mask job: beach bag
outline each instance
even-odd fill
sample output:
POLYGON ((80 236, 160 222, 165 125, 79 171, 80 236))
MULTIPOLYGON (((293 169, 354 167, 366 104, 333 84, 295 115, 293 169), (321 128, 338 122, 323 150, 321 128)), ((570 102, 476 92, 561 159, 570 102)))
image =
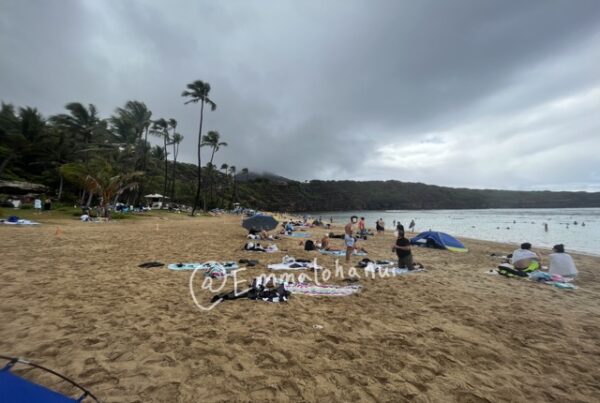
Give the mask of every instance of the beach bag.
POLYGON ((306 251, 312 251, 316 249, 316 248, 313 241, 312 240, 308 240, 305 242, 304 249, 306 251))

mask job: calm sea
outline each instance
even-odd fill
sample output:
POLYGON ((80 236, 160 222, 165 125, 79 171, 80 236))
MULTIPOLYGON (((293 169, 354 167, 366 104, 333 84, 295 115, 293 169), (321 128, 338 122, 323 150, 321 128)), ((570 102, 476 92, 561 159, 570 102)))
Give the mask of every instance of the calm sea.
POLYGON ((376 211, 319 212, 311 213, 313 217, 321 216, 325 221, 333 217, 335 223, 346 223, 352 215, 366 218, 368 228, 374 228, 376 219, 383 218, 387 229, 393 229, 393 220, 400 221, 407 229, 411 220, 415 220, 417 232, 429 230, 441 231, 453 235, 478 239, 519 244, 523 242, 529 242, 536 246, 551 248, 554 244, 563 243, 567 251, 576 251, 600 255, 600 208, 579 208, 575 209, 505 209, 461 210, 398 210, 376 211), (548 226, 548 232, 544 228, 545 222, 548 226))

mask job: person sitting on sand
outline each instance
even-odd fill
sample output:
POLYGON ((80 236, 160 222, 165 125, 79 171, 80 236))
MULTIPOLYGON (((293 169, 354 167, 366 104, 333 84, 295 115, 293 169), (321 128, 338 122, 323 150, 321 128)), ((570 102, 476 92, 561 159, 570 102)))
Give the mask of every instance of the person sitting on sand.
POLYGON ((349 223, 345 227, 345 233, 344 238, 346 249, 346 263, 350 263, 350 257, 354 251, 356 239, 353 236, 353 225, 357 223, 358 217, 356 216, 352 216, 349 223))
POLYGON ((553 247, 553 253, 549 255, 550 262, 549 265, 549 273, 559 275, 563 277, 572 278, 576 277, 578 273, 574 262, 572 258, 569 254, 565 253, 564 244, 558 244, 553 247))
POLYGON ((328 234, 325 234, 321 240, 320 249, 322 249, 328 251, 337 251, 342 249, 334 248, 332 247, 330 243, 330 239, 328 234))
POLYGON ((398 268, 407 268, 410 270, 414 269, 413 259, 410 245, 410 241, 406 238, 403 231, 398 231, 397 238, 395 244, 392 246, 392 250, 396 252, 398 259, 398 268))
POLYGON ((531 272, 536 270, 541 267, 541 259, 540 255, 532 251, 531 250, 531 244, 527 242, 520 245, 520 249, 515 250, 512 255, 512 263, 516 270, 517 269, 526 272, 531 272))

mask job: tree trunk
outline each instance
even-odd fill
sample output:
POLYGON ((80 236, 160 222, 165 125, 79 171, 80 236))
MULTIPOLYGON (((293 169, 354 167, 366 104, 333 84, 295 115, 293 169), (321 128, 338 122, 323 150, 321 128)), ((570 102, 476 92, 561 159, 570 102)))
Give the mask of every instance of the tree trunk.
POLYGON ((194 201, 194 205, 192 211, 192 217, 195 213, 200 200, 200 196, 202 184, 202 179, 201 156, 201 144, 202 138, 201 138, 203 119, 204 100, 201 98, 201 109, 199 130, 198 139, 198 170, 197 187, 195 196, 194 201))
POLYGON ((91 204, 93 197, 93 193, 91 192, 90 191, 89 196, 86 204, 86 208, 87 207, 89 208, 91 204))
POLYGON ((213 161, 216 149, 216 147, 213 147, 213 148, 210 161, 210 172, 209 170, 210 178, 210 202, 212 208, 214 202, 213 197, 213 190, 214 176, 214 172, 213 161))
POLYGON ((6 167, 12 158, 13 156, 13 154, 9 154, 2 162, 2 164, 0 164, 0 175, 1 175, 3 171, 6 167))
POLYGON ((62 175, 59 175, 59 188, 57 198, 58 201, 61 201, 64 180, 62 175))
POLYGON ((212 166, 211 165, 210 174, 210 204, 212 208, 214 203, 213 194, 213 190, 214 174, 212 166))
POLYGON ((163 134, 164 142, 165 163, 164 180, 164 185, 162 203, 162 208, 164 208, 165 202, 165 198, 167 193, 168 185, 168 164, 167 143, 167 139, 168 133, 167 131, 163 134))
POLYGON ((174 156, 172 172, 171 189, 170 196, 172 202, 175 198, 175 183, 176 179, 175 178, 178 149, 178 145, 177 143, 173 143, 173 156, 174 156))
MULTIPOLYGON (((143 148, 143 165, 142 170, 146 175, 147 171, 147 162, 148 152, 147 141, 149 129, 150 125, 148 123, 145 130, 143 148)), ((137 192, 135 199, 136 204, 142 200, 142 196, 144 192, 144 182, 146 179, 145 177, 140 180, 140 185, 137 192)))
POLYGON ((80 206, 83 206, 85 201, 86 191, 87 190, 83 189, 80 200, 80 206))

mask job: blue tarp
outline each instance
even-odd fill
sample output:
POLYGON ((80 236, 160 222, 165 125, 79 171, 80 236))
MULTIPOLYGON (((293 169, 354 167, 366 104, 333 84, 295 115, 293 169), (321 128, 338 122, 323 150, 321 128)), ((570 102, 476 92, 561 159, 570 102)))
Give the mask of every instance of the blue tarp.
POLYGON ((455 238, 448 234, 442 232, 432 231, 428 231, 418 234, 417 236, 410 239, 410 244, 417 245, 430 246, 439 248, 446 249, 457 252, 467 252, 468 250, 462 243, 455 238))
POLYGON ((68 403, 77 402, 77 400, 60 394, 56 392, 22 378, 5 369, 0 372, 0 403, 68 403))

